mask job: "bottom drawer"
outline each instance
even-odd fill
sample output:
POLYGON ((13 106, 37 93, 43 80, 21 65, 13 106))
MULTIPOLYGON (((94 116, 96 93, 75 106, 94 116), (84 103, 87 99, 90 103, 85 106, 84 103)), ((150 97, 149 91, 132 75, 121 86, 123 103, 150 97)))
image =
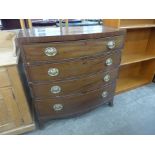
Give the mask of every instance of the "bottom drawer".
POLYGON ((88 93, 80 95, 76 95, 68 97, 61 97, 35 101, 35 103, 34 103, 38 114, 40 118, 38 119, 45 121, 43 120, 59 118, 75 115, 89 110, 95 107, 104 103, 108 102, 113 99, 115 88, 115 84, 113 83, 114 84, 110 85, 103 87, 103 88, 88 92, 88 93))

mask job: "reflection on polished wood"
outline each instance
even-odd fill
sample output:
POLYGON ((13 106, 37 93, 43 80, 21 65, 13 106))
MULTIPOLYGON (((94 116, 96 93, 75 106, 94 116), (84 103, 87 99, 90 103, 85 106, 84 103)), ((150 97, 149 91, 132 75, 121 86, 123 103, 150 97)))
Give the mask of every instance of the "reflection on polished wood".
POLYGON ((58 27, 47 27, 36 28, 21 30, 18 35, 19 39, 20 37, 20 42, 39 42, 40 39, 40 42, 57 41, 75 40, 84 39, 88 39, 105 37, 111 35, 109 34, 114 35, 125 34, 125 30, 121 30, 108 27, 100 26, 79 26, 75 27, 67 27, 69 28, 63 27, 62 30, 58 27), (29 37, 29 39, 25 38, 28 37, 29 37))

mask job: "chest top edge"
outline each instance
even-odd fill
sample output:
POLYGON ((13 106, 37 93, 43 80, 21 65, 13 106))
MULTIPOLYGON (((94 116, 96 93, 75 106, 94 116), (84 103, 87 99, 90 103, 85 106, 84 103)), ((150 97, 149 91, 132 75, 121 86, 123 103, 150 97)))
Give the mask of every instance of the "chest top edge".
POLYGON ((71 41, 82 40, 91 39, 95 39, 107 37, 120 35, 124 35, 126 32, 126 30, 111 28, 112 27, 98 26, 83 26, 79 27, 67 27, 69 28, 63 27, 61 30, 59 27, 49 28, 44 27, 40 28, 36 28, 21 30, 18 35, 17 40, 20 44, 35 43, 56 42, 71 41))

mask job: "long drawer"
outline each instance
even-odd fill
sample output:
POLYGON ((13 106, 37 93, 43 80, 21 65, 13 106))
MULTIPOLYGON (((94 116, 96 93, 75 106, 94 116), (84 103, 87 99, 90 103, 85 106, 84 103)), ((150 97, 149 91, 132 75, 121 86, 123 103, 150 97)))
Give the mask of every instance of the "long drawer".
POLYGON ((72 59, 81 57, 97 55, 102 54, 106 51, 113 50, 111 49, 121 48, 123 44, 123 36, 115 36, 113 37, 109 37, 101 39, 94 39, 79 41, 62 42, 52 43, 41 43, 37 44, 23 45, 25 56, 27 62, 44 61, 60 61, 66 59, 72 59))
POLYGON ((105 56, 100 57, 96 57, 92 59, 82 59, 78 61, 71 61, 59 63, 50 63, 34 65, 30 65, 26 66, 29 76, 29 81, 52 81, 57 81, 66 79, 70 78, 70 79, 75 77, 78 78, 82 76, 84 76, 97 72, 104 71, 102 70, 107 71, 112 69, 120 64, 120 51, 115 51, 105 56))
POLYGON ((38 112, 40 119, 57 118, 59 118, 73 115, 84 112, 92 108, 110 101, 113 97, 115 86, 116 85, 112 84, 104 87, 103 88, 92 91, 89 92, 84 94, 70 97, 59 97, 55 99, 51 98, 51 99, 38 100, 34 102, 36 108, 38 112))
POLYGON ((86 93, 86 92, 94 90, 112 82, 117 78, 117 75, 118 69, 115 69, 115 70, 107 72, 99 72, 89 76, 73 80, 68 80, 57 82, 48 82, 42 83, 30 84, 30 86, 32 90, 33 97, 38 98, 56 97, 59 96, 65 96, 73 94, 82 93, 86 93))

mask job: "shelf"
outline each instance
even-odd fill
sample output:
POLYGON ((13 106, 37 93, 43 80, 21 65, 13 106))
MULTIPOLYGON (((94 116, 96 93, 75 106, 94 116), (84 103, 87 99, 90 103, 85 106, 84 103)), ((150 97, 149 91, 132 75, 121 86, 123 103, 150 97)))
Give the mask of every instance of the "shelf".
POLYGON ((107 19, 103 21, 106 26, 116 27, 115 28, 127 29, 126 33, 125 42, 122 54, 122 59, 120 67, 119 76, 117 82, 116 90, 116 94, 142 86, 151 82, 154 76, 155 72, 155 19, 107 19))
POLYGON ((138 53, 134 54, 126 54, 122 55, 122 57, 121 66, 130 64, 139 62, 153 59, 155 58, 155 54, 149 54, 141 53, 138 53))
POLYGON ((142 86, 151 82, 153 78, 155 71, 155 59, 152 60, 144 61, 136 63, 133 63, 128 65, 120 66, 119 77, 117 81, 116 92, 117 93, 119 93, 136 88, 137 87, 142 86))
POLYGON ((150 80, 144 78, 138 77, 130 77, 126 78, 120 78, 117 82, 116 90, 116 94, 129 90, 133 89, 137 87, 142 86, 146 84, 150 83, 150 80))
POLYGON ((151 28, 155 27, 155 24, 142 24, 138 25, 126 25, 122 26, 124 25, 120 26, 121 29, 132 29, 145 28, 151 28))
POLYGON ((127 29, 133 29, 150 28, 155 27, 155 19, 105 19, 103 22, 105 26, 109 26, 118 28, 127 29))
POLYGON ((125 45, 122 53, 122 57, 121 66, 130 64, 144 61, 154 59, 155 57, 154 35, 155 30, 151 30, 150 28, 148 29, 138 29, 128 30, 127 33, 125 45))
POLYGON ((131 29, 148 28, 155 27, 155 20, 153 19, 121 19, 120 22, 120 28, 131 29))

